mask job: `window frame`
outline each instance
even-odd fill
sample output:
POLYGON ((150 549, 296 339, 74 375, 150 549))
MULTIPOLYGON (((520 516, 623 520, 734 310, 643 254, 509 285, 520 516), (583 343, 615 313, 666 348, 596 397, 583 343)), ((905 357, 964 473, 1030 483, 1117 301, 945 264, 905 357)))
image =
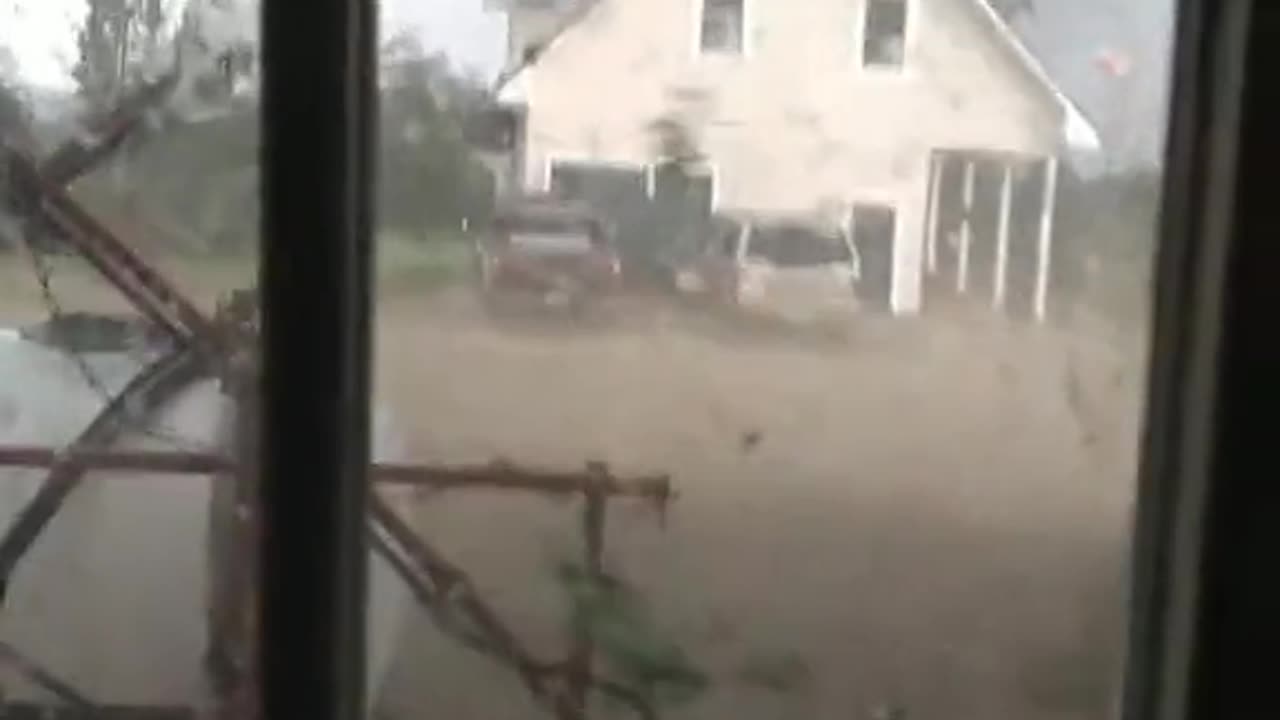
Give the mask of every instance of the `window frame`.
POLYGON ((922 4, 916 0, 859 0, 857 16, 854 22, 853 42, 854 62, 862 76, 867 77, 898 79, 906 79, 914 77, 914 61, 917 29, 919 25, 919 14, 922 10, 922 4), (866 63, 866 45, 869 15, 872 4, 879 1, 900 1, 904 8, 903 51, 902 61, 898 65, 870 64, 866 63))
POLYGON ((297 6, 284 0, 262 0, 261 173, 262 220, 260 282, 262 304, 261 365, 259 588, 259 634, 255 658, 259 717, 305 717, 315 720, 358 720, 366 715, 367 512, 369 489, 373 241, 377 112, 377 12, 375 0, 312 0, 307 6, 307 32, 297 32, 297 6))
POLYGON ((643 176, 647 197, 652 201, 654 190, 652 164, 640 162, 613 161, 590 158, 589 154, 565 152, 550 152, 545 154, 540 181, 538 189, 545 193, 550 193, 553 189, 554 170, 558 166, 567 166, 588 169, 611 169, 628 172, 640 172, 643 176))
POLYGON ((1257 302, 1269 281, 1255 264, 1241 258, 1271 244, 1269 200, 1261 197, 1269 182, 1267 123, 1241 122, 1247 87, 1256 94, 1245 120, 1276 105, 1259 102, 1265 52, 1275 52, 1274 37, 1265 38, 1258 16, 1269 13, 1269 29, 1276 30, 1280 8, 1263 2, 1216 3, 1204 0, 1180 0, 1175 27, 1171 108, 1156 263, 1146 411, 1135 515, 1128 631, 1129 639, 1119 714, 1127 719, 1257 717, 1252 701, 1273 696, 1272 683, 1252 672, 1249 648, 1264 645, 1253 622, 1273 622, 1274 609, 1258 602, 1254 593, 1268 582, 1246 564, 1268 554, 1258 541, 1275 537, 1278 529, 1257 494, 1267 475, 1253 463, 1275 463, 1267 440, 1247 446, 1249 408, 1263 405, 1255 389, 1271 381, 1256 361, 1269 310, 1257 302), (1250 209, 1240 202, 1248 196, 1256 202, 1250 209), (1228 615, 1222 607, 1247 610, 1228 615))
MULTIPOLYGON (((1255 428, 1247 411, 1261 409, 1274 365, 1261 360, 1272 324, 1262 247, 1273 249, 1268 189, 1271 123, 1254 116, 1276 108, 1263 102, 1265 53, 1275 53, 1280 7, 1266 3, 1179 0, 1172 105, 1156 273, 1148 399, 1136 515, 1128 654, 1121 711, 1126 720, 1238 717, 1251 701, 1273 695, 1266 672, 1249 671, 1253 656, 1240 651, 1271 640, 1253 621, 1271 622, 1274 608, 1257 599, 1269 566, 1259 542, 1280 532, 1263 501, 1273 441, 1255 428)), ((364 717, 365 462, 368 456, 372 185, 376 100, 374 0, 314 0, 308 6, 308 33, 296 33, 296 8, 282 0, 263 0, 263 356, 264 366, 262 631, 259 656, 264 717, 354 720, 364 717)))

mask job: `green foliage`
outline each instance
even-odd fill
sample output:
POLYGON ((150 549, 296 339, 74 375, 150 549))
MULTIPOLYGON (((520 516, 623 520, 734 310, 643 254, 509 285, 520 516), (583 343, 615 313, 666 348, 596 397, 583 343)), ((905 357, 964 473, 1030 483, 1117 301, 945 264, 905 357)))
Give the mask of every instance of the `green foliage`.
POLYGON ((379 292, 386 294, 403 290, 414 292, 460 284, 471 276, 474 259, 471 246, 460 233, 432 232, 425 235, 406 235, 392 231, 379 233, 377 253, 377 269, 379 292))
POLYGON ((711 681, 707 673, 695 665, 681 646, 663 634, 643 597, 623 581, 612 577, 595 579, 580 563, 565 561, 557 567, 556 577, 568 600, 570 608, 569 625, 571 634, 577 638, 591 637, 609 675, 655 705, 676 706, 694 700, 710 687, 711 681))
POLYGON ((131 51, 141 44, 136 23, 143 17, 143 10, 147 10, 139 0, 86 0, 85 16, 77 37, 79 59, 72 72, 82 94, 95 106, 103 104, 122 89, 129 70, 131 51))
POLYGON ((192 252, 226 254, 244 251, 256 245, 260 207, 258 196, 258 120, 256 111, 249 110, 222 116, 193 125, 171 124, 138 137, 113 159, 112 163, 79 182, 77 193, 122 232, 128 232, 138 243, 192 252))
POLYGON ((27 112, 16 87, 8 85, 0 76, 0 136, 22 131, 26 126, 28 119, 27 112))
POLYGON ((152 56, 169 38, 164 37, 170 15, 187 2, 181 0, 83 0, 84 13, 77 35, 78 58, 72 72, 81 94, 92 107, 102 107, 127 86, 130 79, 143 61, 152 56))
POLYGON ((737 671, 737 679, 745 685, 780 694, 788 694, 806 691, 811 687, 814 680, 814 673, 808 662, 801 656, 793 652, 757 654, 744 661, 737 671))
POLYGON ((1087 181, 1066 177, 1061 187, 1055 245, 1059 248, 1059 260, 1055 260, 1055 285, 1071 291, 1088 307, 1124 326, 1145 324, 1149 301, 1151 277, 1157 238, 1161 183, 1159 169, 1150 169, 1107 175, 1087 181))
POLYGON ((384 61, 384 88, 381 101, 379 197, 380 223, 383 227, 418 235, 428 228, 459 227, 465 217, 477 222, 486 219, 493 200, 493 177, 473 156, 463 137, 463 119, 471 108, 480 102, 481 92, 478 85, 453 73, 444 57, 428 55, 411 39, 399 38, 390 42, 384 61))
POLYGON ((17 79, 17 62, 10 50, 0 44, 0 138, 10 134, 25 133, 29 122, 29 114, 24 102, 17 79))
MULTIPOLYGON (((258 193, 259 120, 257 107, 234 108, 199 123, 170 122, 146 131, 115 156, 112 163, 79 183, 78 193, 115 226, 142 244, 202 253, 236 254, 256 246, 260 213, 258 193)), ((378 201, 380 229, 398 237, 447 242, 458 239, 463 217, 483 223, 492 201, 491 176, 473 159, 462 139, 461 117, 476 92, 470 82, 454 75, 443 59, 423 54, 417 46, 400 44, 384 63, 386 74, 381 100, 378 201)), ((419 258, 408 265, 420 279, 438 280, 457 275, 454 252, 448 263, 429 264, 419 258)))

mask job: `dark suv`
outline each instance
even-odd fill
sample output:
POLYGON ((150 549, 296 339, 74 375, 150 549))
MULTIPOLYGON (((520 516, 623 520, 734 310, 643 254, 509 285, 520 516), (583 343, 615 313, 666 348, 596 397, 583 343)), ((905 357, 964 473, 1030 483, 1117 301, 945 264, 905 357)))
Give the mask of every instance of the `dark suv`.
POLYGON ((607 223, 588 207, 553 198, 525 197, 502 205, 497 210, 491 229, 477 243, 478 282, 483 295, 490 307, 511 305, 557 309, 577 313, 589 310, 619 289, 621 278, 620 258, 613 245, 607 223))

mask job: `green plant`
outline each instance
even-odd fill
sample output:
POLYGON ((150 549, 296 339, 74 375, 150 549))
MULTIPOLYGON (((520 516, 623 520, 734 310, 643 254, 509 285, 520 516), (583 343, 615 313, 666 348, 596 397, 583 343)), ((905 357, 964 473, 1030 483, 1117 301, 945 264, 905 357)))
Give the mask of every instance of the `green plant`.
POLYGON ((808 662, 799 654, 791 652, 757 654, 744 661, 738 669, 736 676, 739 681, 745 685, 780 694, 801 692, 810 688, 814 679, 814 673, 808 662))
POLYGON ((556 578, 569 602, 569 629, 573 638, 592 641, 610 677, 623 684, 655 707, 680 705, 696 699, 711 686, 710 675, 695 664, 681 645, 665 635, 658 625, 645 599, 625 581, 613 576, 594 577, 580 562, 564 561, 556 568, 556 578))

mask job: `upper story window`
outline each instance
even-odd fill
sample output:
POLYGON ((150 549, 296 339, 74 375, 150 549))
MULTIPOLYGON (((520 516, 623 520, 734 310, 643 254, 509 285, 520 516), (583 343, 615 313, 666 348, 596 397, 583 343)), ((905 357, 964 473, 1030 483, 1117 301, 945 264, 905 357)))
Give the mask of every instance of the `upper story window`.
POLYGON ((700 46, 703 53, 742 54, 744 46, 744 0, 703 0, 703 7, 701 24, 700 46))
POLYGON ((902 68, 905 58, 907 11, 907 0, 866 0, 861 54, 863 65, 867 67, 893 69, 902 68))

